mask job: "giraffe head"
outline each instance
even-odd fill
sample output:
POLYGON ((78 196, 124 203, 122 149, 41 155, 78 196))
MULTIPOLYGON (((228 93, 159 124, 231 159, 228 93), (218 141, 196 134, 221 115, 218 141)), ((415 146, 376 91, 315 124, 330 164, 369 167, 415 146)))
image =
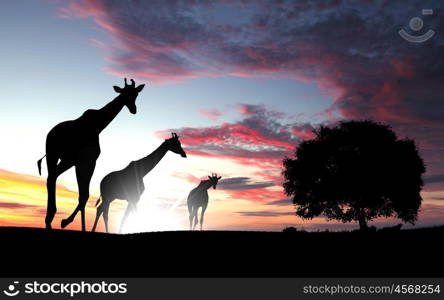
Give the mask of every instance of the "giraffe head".
POLYGON ((208 176, 210 182, 212 187, 214 188, 212 189, 216 189, 216 186, 218 182, 221 178, 221 176, 218 177, 217 174, 213 174, 210 176, 208 176))
POLYGON ((124 79, 125 83, 124 89, 117 86, 113 86, 114 90, 121 95, 123 100, 125 104, 131 113, 134 114, 137 112, 137 108, 135 102, 137 97, 139 93, 143 89, 145 85, 143 84, 140 85, 136 87, 133 79, 131 79, 131 84, 127 85, 127 80, 126 78, 124 79))
POLYGON ((178 135, 176 133, 172 133, 172 137, 164 141, 167 143, 168 150, 181 155, 182 157, 186 158, 187 156, 185 152, 182 148, 178 135))

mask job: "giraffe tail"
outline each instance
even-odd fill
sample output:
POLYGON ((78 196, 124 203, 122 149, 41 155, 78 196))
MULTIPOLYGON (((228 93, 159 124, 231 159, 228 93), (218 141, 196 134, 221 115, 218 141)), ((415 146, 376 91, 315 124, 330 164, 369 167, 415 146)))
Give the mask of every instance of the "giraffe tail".
POLYGON ((46 153, 42 158, 37 161, 38 171, 39 171, 39 175, 41 175, 41 164, 44 157, 46 157, 46 153))
POLYGON ((95 207, 97 207, 101 199, 101 194, 100 196, 97 200, 95 204, 95 207))

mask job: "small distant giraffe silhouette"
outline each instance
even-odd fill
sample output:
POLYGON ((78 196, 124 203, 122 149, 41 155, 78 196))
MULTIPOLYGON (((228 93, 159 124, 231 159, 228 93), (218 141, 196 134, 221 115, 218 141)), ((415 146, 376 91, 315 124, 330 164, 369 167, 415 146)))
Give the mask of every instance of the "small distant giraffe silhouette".
POLYGON ((56 181, 59 175, 63 173, 75 165, 79 194, 78 205, 70 216, 66 219, 62 220, 61 227, 63 228, 73 221, 77 213, 81 211, 82 231, 85 231, 85 206, 89 197, 89 187, 91 178, 95 169, 96 161, 100 154, 99 135, 116 116, 125 105, 133 115, 137 110, 135 102, 138 95, 144 87, 144 83, 136 87, 133 78, 129 86, 125 77, 125 87, 121 88, 117 86, 112 87, 119 95, 113 100, 99 110, 86 110, 79 118, 60 123, 51 129, 46 138, 46 154, 37 162, 40 175, 42 159, 46 156, 47 167, 48 171, 47 184, 47 191, 48 195, 47 206, 47 211, 45 221, 47 229, 51 229, 51 224, 56 212, 56 181))
POLYGON ((131 162, 128 166, 121 170, 110 173, 103 178, 100 184, 101 195, 96 203, 96 207, 102 199, 101 203, 97 208, 96 217, 92 231, 94 232, 102 212, 105 224, 106 232, 108 232, 108 213, 111 202, 116 199, 127 200, 128 204, 121 223, 119 232, 121 232, 130 211, 136 211, 138 202, 145 189, 143 177, 155 167, 168 151, 179 154, 183 157, 187 157, 182 147, 178 135, 172 132, 172 137, 166 140, 155 150, 147 156, 139 160, 131 162))
POLYGON ((191 191, 188 196, 187 200, 188 210, 189 212, 190 230, 194 230, 198 222, 198 217, 197 215, 199 207, 201 207, 200 228, 202 230, 204 215, 206 209, 208 204, 208 199, 209 199, 207 190, 211 187, 215 189, 218 182, 221 178, 221 176, 218 177, 217 174, 213 174, 207 177, 210 179, 201 181, 198 186, 191 191), (193 224, 193 218, 194 220, 194 227, 193 224))

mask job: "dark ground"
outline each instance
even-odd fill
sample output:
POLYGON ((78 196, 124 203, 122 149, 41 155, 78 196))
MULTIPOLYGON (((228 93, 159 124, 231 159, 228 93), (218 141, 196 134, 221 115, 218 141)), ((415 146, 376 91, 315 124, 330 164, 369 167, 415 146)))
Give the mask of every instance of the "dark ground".
POLYGON ((369 233, 349 232, 299 232, 293 233, 271 232, 244 232, 214 231, 192 232, 185 231, 145 233, 124 235, 58 230, 48 231, 44 229, 0 227, 2 261, 0 271, 1 277, 154 277, 199 277, 203 276, 224 277, 444 277, 444 261, 443 256, 444 226, 439 227, 391 232, 373 232, 369 233))

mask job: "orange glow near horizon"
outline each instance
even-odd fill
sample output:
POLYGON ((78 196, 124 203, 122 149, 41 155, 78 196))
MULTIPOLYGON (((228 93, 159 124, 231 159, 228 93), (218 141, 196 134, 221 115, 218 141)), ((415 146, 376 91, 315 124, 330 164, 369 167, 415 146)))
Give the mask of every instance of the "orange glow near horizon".
MULTIPOLYGON (((0 226, 45 227, 44 220, 46 213, 47 192, 46 191, 46 179, 43 177, 38 177, 16 173, 0 169, 0 226)), ((57 184, 57 213, 53 222, 53 228, 60 228, 60 223, 62 219, 68 217, 76 207, 78 196, 77 192, 70 190, 63 185, 57 184)), ((98 195, 91 195, 87 210, 86 216, 87 230, 89 230, 93 223, 95 215, 94 201, 91 199, 97 199, 98 195)), ((81 230, 80 213, 75 221, 66 228, 76 230, 81 230)), ((110 217, 120 213, 120 203, 112 206, 110 213, 110 217)), ((104 228, 103 223, 99 222, 98 229, 101 232, 104 228)), ((111 230, 115 231, 114 224, 110 223, 111 230)))
MULTIPOLYGON (((273 205, 242 199, 232 199, 231 191, 217 190, 209 190, 210 202, 205 215, 204 230, 256 230, 279 231, 288 226, 294 226, 299 229, 312 230, 322 230, 326 228, 337 230, 346 227, 338 227, 343 223, 330 221, 322 217, 315 218, 311 220, 303 220, 295 216, 291 205, 273 205)), ((0 226, 43 227, 46 210, 46 178, 22 174, 0 169, 0 226)), ((188 230, 188 214, 185 197, 179 198, 172 203, 158 196, 154 187, 151 193, 147 193, 142 196, 137 213, 129 217, 123 232, 136 232, 174 230, 188 230), (164 208, 166 203, 169 208, 164 208)), ((60 183, 57 187, 57 213, 53 222, 53 228, 58 229, 62 219, 70 215, 76 206, 78 194, 60 183)), ((424 203, 419 214, 419 220, 423 221, 422 226, 428 225, 427 219, 435 222, 444 216, 444 203, 440 200, 432 200, 443 197, 444 192, 423 192, 424 203)), ((117 232, 126 206, 125 201, 114 201, 110 210, 110 232, 117 232)), ((94 205, 98 196, 91 194, 86 211, 87 230, 91 231, 96 211, 94 205)), ((400 221, 393 218, 375 220, 372 225, 396 224, 400 221)), ((73 223, 66 228, 70 230, 81 230, 79 214, 73 223)), ((102 217, 96 231, 105 231, 102 217)), ((349 224, 349 228, 355 226, 355 224, 349 224)), ((184 180, 178 178, 174 180, 184 180)))

